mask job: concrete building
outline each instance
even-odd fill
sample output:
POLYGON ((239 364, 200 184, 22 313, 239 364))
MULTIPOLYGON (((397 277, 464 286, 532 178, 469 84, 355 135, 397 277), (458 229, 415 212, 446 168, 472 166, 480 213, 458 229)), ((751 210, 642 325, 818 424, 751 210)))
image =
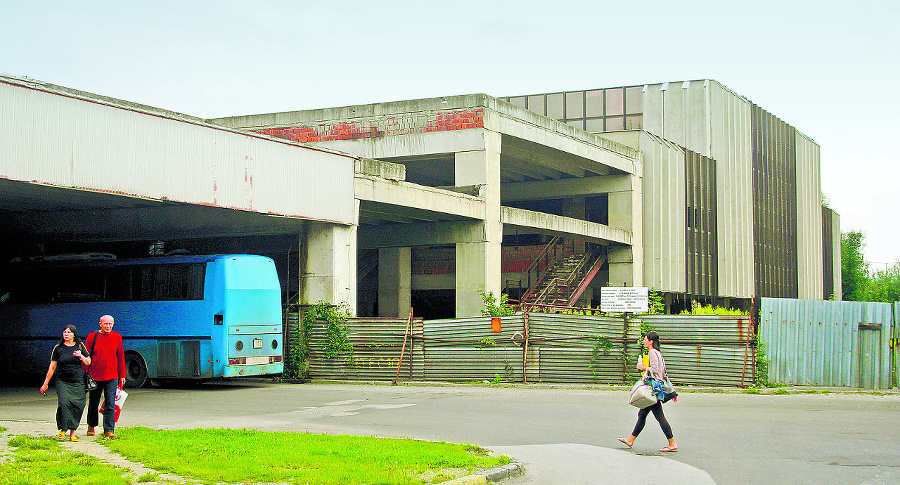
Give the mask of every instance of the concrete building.
MULTIPOLYGON (((839 217, 822 203, 818 144, 791 126, 714 80, 693 81, 507 97, 468 96, 228 118, 213 122, 403 165, 409 182, 454 190, 473 185, 485 205, 485 218, 463 224, 482 231, 483 238, 416 220, 361 222, 359 247, 379 251, 379 301, 387 289, 385 276, 411 272, 410 280, 398 282, 405 307, 407 291, 455 290, 456 315, 472 315, 479 303, 472 298, 476 289, 523 294, 508 283, 523 281, 522 245, 538 247, 547 240, 536 235, 560 235, 585 252, 589 246, 603 246, 607 263, 577 301, 581 304, 597 303, 590 290, 602 286, 648 286, 663 293, 671 310, 689 306, 691 300, 746 307, 753 296, 819 299, 840 295, 839 217), (435 259, 454 271, 426 267, 435 259), (622 239, 604 235, 623 230, 622 239), (453 243, 453 252, 435 247, 453 243)), ((376 313, 393 315, 396 307, 380 301, 376 313)))
POLYGON ((411 306, 424 317, 478 316, 482 307, 481 291, 531 298, 556 291, 553 303, 596 304, 598 286, 647 286, 664 293, 672 310, 693 300, 743 305, 753 296, 816 298, 840 294, 839 219, 821 205, 818 146, 798 131, 712 80, 498 98, 482 94, 206 120, 25 79, 0 76, 0 221, 0 260, 32 254, 104 250, 123 256, 145 255, 148 246, 204 252, 250 252, 274 257, 281 276, 287 302, 345 302, 359 315, 405 316, 411 306))

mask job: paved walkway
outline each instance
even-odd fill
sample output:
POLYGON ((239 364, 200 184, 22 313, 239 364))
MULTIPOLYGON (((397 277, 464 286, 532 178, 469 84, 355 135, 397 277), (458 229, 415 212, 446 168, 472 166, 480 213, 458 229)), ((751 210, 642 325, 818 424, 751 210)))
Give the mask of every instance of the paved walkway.
MULTIPOLYGON (((67 449, 93 456, 109 464, 130 470, 137 478, 153 472, 166 481, 162 482, 145 481, 140 483, 146 485, 152 485, 158 483, 197 483, 197 481, 166 473, 162 473, 138 463, 130 461, 119 455, 110 451, 107 447, 96 442, 101 436, 84 436, 87 428, 83 426, 76 431, 76 436, 81 440, 77 442, 60 441, 61 445, 67 449)), ((54 423, 38 421, 6 421, 0 420, 0 427, 6 427, 6 431, 0 434, 0 453, 6 454, 12 451, 7 444, 8 439, 17 435, 42 436, 55 436, 58 432, 54 423)))

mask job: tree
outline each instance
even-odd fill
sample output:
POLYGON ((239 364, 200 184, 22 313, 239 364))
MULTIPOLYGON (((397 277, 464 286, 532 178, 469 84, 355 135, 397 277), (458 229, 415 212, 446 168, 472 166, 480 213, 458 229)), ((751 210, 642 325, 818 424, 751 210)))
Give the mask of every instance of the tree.
POLYGON ((878 271, 870 278, 865 295, 867 301, 892 303, 900 300, 900 265, 895 263, 895 265, 883 271, 878 271))
POLYGON ((869 277, 868 265, 863 256, 862 249, 864 245, 864 235, 859 231, 842 232, 841 239, 841 259, 842 293, 843 300, 852 301, 865 301, 869 277))

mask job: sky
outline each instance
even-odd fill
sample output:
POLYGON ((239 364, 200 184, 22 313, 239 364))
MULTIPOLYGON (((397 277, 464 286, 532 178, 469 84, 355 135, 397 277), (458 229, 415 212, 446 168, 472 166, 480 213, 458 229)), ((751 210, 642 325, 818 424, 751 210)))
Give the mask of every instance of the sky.
POLYGON ((32 79, 205 118, 340 106, 474 93, 503 96, 713 78, 788 123, 821 145, 822 192, 828 206, 840 214, 842 231, 859 230, 865 234, 865 255, 874 270, 900 261, 897 184, 900 165, 897 144, 900 119, 900 2, 895 0, 730 2, 719 0, 612 2, 603 0, 542 2, 527 1, 364 1, 320 2, 273 0, 40 1, 0 0, 0 73, 32 79))

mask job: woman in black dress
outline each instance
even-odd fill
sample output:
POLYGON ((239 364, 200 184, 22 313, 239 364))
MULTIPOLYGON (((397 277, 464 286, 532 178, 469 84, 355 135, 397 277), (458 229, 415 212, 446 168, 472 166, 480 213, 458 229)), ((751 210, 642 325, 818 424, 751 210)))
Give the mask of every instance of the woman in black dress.
POLYGON ((55 386, 58 398, 58 407, 56 415, 57 427, 60 431, 56 436, 59 440, 64 440, 68 430, 70 441, 78 441, 75 432, 80 422, 86 402, 85 374, 83 366, 91 364, 91 359, 85 347, 77 335, 77 328, 73 325, 67 325, 63 331, 61 340, 54 348, 51 354, 51 360, 45 380, 39 391, 45 395, 51 379, 56 373, 56 381, 55 386))

